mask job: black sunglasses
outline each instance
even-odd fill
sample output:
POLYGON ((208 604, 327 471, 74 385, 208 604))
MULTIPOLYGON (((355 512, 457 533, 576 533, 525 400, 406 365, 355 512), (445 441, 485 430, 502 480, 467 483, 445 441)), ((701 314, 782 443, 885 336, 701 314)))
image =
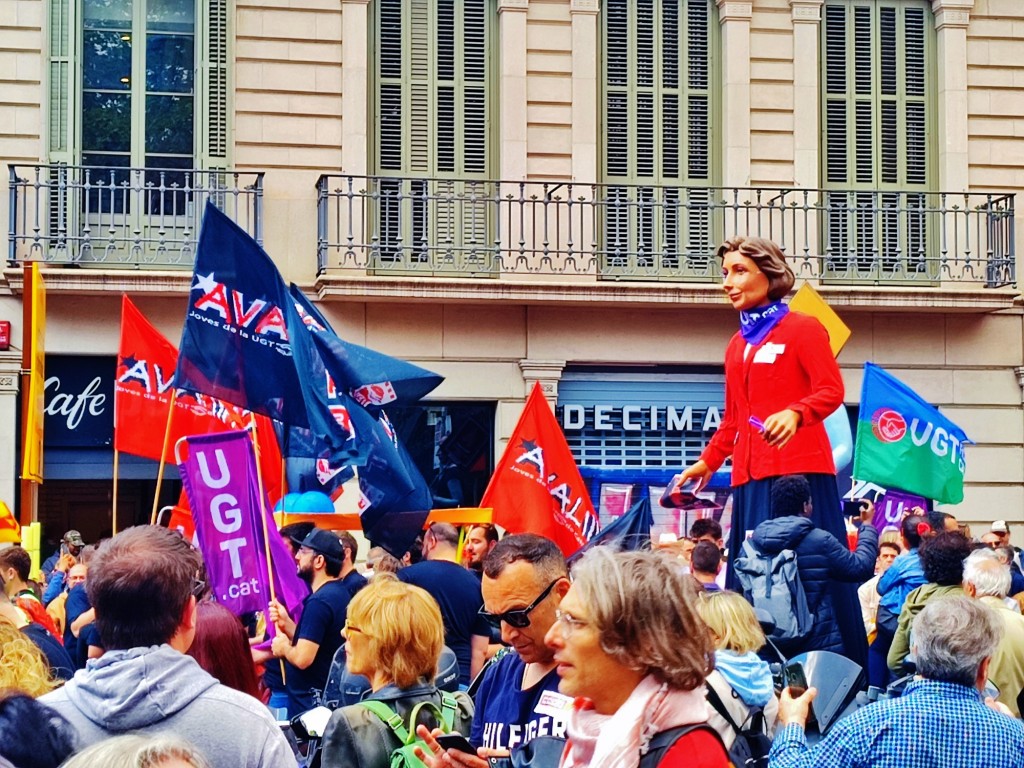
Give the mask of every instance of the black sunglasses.
POLYGON ((554 587, 564 577, 560 577, 552 581, 536 599, 524 608, 508 611, 498 614, 489 613, 482 607, 478 614, 494 626, 499 627, 502 621, 512 627, 522 629, 530 626, 529 614, 549 595, 554 587))

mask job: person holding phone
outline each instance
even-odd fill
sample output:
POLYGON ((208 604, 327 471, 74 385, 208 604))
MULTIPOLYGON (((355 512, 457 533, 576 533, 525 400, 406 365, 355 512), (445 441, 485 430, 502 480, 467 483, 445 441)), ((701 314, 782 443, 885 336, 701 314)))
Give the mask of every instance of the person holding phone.
MULTIPOLYGON (((419 704, 423 724, 433 728, 440 724, 434 716, 453 700, 457 709, 452 715, 453 731, 465 735, 469 733, 475 707, 466 693, 442 694, 433 682, 444 641, 444 625, 437 602, 424 589, 396 580, 393 576, 381 574, 355 595, 349 606, 344 631, 347 670, 353 674, 364 675, 370 680, 371 690, 363 699, 384 703, 408 727, 410 716, 419 704)), ((324 732, 321 768, 389 768, 392 752, 402 746, 398 737, 376 713, 360 703, 340 708, 333 713, 324 732)))
POLYGON ((817 745, 809 747, 804 731, 817 691, 813 686, 801 694, 787 686, 780 696, 779 726, 770 754, 771 768, 811 768, 819 766, 871 766, 875 768, 909 768, 939 766, 962 768, 1017 768, 1024 764, 1024 726, 1000 703, 983 698, 991 663, 1002 634, 999 617, 985 604, 961 595, 934 599, 918 615, 913 626, 918 674, 899 697, 878 701, 836 721, 817 745))
MULTIPOLYGON (((816 318, 793 311, 782 301, 795 284, 795 277, 778 245, 764 238, 736 236, 719 245, 716 256, 722 263, 723 289, 739 317, 740 328, 728 344, 725 354, 725 412, 721 424, 698 461, 679 474, 677 486, 693 483, 692 490, 697 493, 730 456, 732 460, 733 509, 728 548, 730 558, 726 588, 738 589, 731 560, 737 556, 749 531, 769 517, 771 488, 778 476, 803 474, 810 484, 814 503, 813 523, 843 541, 846 533, 831 446, 823 420, 843 404, 844 384, 830 345, 828 332, 816 318)), ((860 637, 859 606, 853 585, 836 587, 835 596, 844 636, 860 637)), ((853 641, 853 658, 862 662, 866 655, 866 637, 853 641)))

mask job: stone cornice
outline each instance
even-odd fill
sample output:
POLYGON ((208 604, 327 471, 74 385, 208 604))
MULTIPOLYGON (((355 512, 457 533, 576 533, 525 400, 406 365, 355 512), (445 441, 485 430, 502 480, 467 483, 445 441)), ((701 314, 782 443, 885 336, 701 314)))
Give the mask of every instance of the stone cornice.
POLYGON ((935 28, 939 30, 946 27, 957 28, 965 28, 969 26, 971 12, 974 7, 974 0, 932 0, 932 8, 935 19, 935 28))
MULTIPOLYGON (((463 280, 448 278, 358 276, 327 274, 319 277, 310 287, 315 297, 324 301, 391 301, 473 303, 510 302, 541 305, 669 306, 724 307, 725 299, 718 283, 644 282, 549 279, 519 280, 463 280)), ((980 287, 846 286, 814 285, 831 307, 896 312, 940 311, 980 314, 1017 309, 1019 293, 1012 289, 991 290, 980 287)))
MULTIPOLYGON (((165 295, 187 295, 191 282, 192 270, 118 270, 91 268, 64 268, 43 269, 43 275, 48 293, 64 293, 80 295, 99 295, 126 292, 165 295)), ((3 272, 4 282, 9 293, 20 295, 24 289, 24 272, 19 268, 6 268, 3 272)))
MULTIPOLYGON (((597 280, 591 277, 573 279, 545 276, 505 279, 467 279, 413 276, 369 276, 358 273, 326 273, 303 286, 320 300, 383 302, 393 301, 470 303, 513 302, 542 305, 673 306, 723 307, 725 302, 719 283, 597 280)), ((941 311, 980 314, 1021 308, 1019 291, 1012 289, 985 289, 979 285, 905 286, 850 286, 814 285, 832 307, 893 312, 941 311)), ((48 293, 70 295, 109 295, 125 292, 169 296, 187 296, 191 282, 191 272, 49 268, 43 271, 48 293)), ((0 293, 22 295, 24 276, 22 269, 6 268, 0 293)))
POLYGON ((816 24, 820 23, 821 17, 821 10, 824 0, 790 0, 791 14, 791 19, 794 24, 801 23, 811 23, 816 24))
POLYGON ((586 14, 595 15, 599 13, 599 0, 570 0, 570 14, 586 14))
POLYGON ((719 20, 721 24, 731 21, 750 21, 752 17, 752 2, 749 0, 717 0, 719 12, 719 20))
POLYGON ((507 11, 520 12, 526 12, 528 9, 529 0, 499 0, 497 9, 499 14, 507 11))

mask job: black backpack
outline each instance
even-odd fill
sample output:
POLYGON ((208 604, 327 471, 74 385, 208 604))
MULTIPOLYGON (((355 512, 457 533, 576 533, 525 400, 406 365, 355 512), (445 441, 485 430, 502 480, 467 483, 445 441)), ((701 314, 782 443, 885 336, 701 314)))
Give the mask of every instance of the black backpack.
POLYGON ((712 685, 706 684, 708 702, 727 722, 737 735, 728 753, 731 763, 738 768, 768 768, 772 741, 767 735, 763 708, 750 705, 747 718, 741 725, 736 723, 730 715, 725 705, 712 685))
POLYGON ((720 734, 712 727, 706 723, 701 723, 679 726, 658 733, 649 741, 647 752, 641 755, 638 768, 655 768, 659 765, 665 754, 679 739, 694 731, 703 730, 713 735, 716 741, 724 747, 720 734))

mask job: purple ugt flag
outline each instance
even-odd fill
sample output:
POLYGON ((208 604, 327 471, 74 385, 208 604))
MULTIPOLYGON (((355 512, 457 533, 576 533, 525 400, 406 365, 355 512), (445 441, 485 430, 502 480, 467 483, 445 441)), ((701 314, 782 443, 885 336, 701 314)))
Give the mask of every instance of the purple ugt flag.
POLYGON ((875 513, 872 522, 880 534, 887 528, 894 528, 899 530, 905 513, 914 507, 927 508, 927 502, 925 498, 917 495, 908 493, 898 489, 888 489, 885 494, 879 497, 875 503, 875 513))
MULTIPOLYGON (((188 456, 179 468, 192 511, 197 536, 215 599, 237 615, 252 611, 266 611, 270 594, 254 453, 249 433, 243 430, 187 438, 188 456)), ((277 599, 287 608, 291 616, 296 617, 309 590, 298 577, 294 561, 279 535, 270 534, 270 545, 277 599)), ((269 504, 263 504, 269 531, 276 531, 269 504)))

